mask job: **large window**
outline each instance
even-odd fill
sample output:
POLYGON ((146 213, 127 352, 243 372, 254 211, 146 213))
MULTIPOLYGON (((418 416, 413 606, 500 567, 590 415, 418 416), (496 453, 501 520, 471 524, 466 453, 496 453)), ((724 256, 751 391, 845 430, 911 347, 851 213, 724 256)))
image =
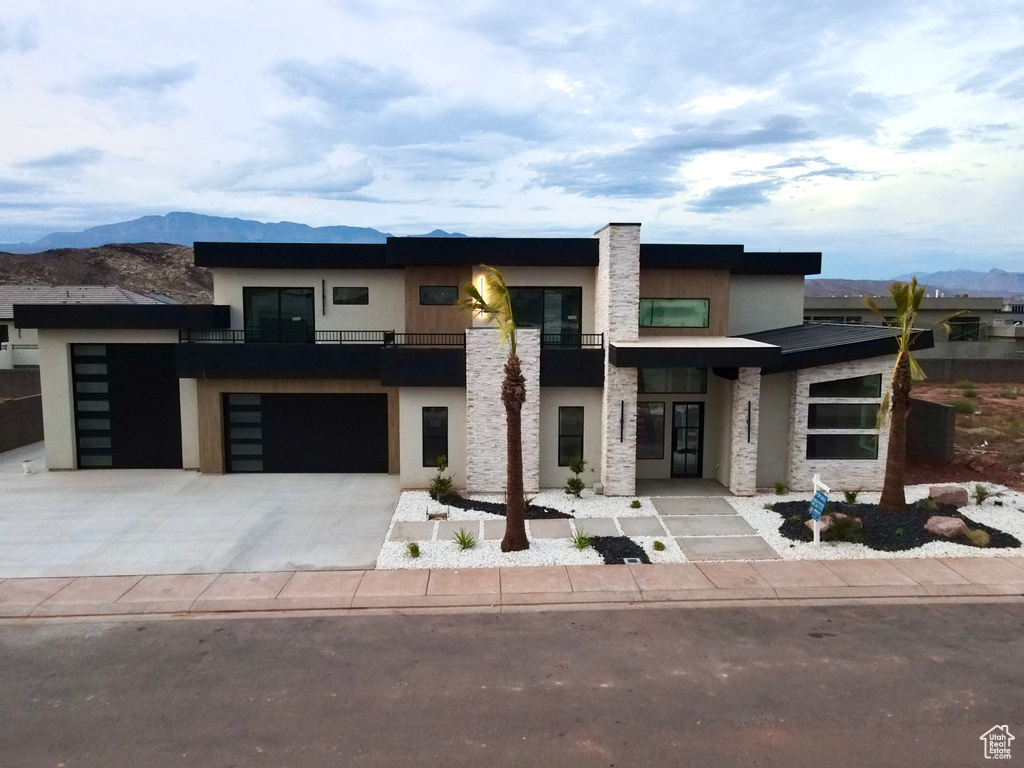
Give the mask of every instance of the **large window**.
POLYGON ((665 403, 659 402, 638 402, 637 438, 637 459, 664 459, 665 403))
POLYGON ((956 317, 948 321, 949 328, 948 337, 948 341, 979 341, 981 336, 980 325, 980 318, 976 317, 956 317))
POLYGON ((878 458, 878 434, 809 434, 807 438, 807 458, 823 460, 873 460, 878 458))
POLYGON ((243 288, 243 298, 246 341, 289 342, 301 342, 312 341, 314 337, 314 293, 312 288, 243 288))
POLYGON ((564 406, 559 408, 558 466, 566 466, 583 458, 583 443, 584 411, 583 407, 575 406, 564 406))
POLYGON ((881 374, 874 374, 865 376, 814 383, 809 386, 809 397, 814 398, 881 398, 881 374))
POLYGON ((368 305, 368 287, 333 287, 333 305, 368 305))
POLYGON ((582 287, 561 288, 555 287, 510 287, 509 292, 512 303, 513 314, 518 328, 541 328, 544 345, 549 346, 578 346, 581 340, 582 298, 582 287))
POLYGON ((639 327, 698 328, 707 328, 709 324, 709 299, 702 299, 641 298, 639 304, 639 327))
POLYGON ((423 407, 422 412, 422 461, 424 467, 436 467, 439 456, 448 456, 448 407, 423 407))
POLYGON ((707 368, 681 367, 679 368, 642 368, 638 370, 638 391, 642 394, 679 393, 690 394, 702 394, 707 392, 707 368))
POLYGON ((452 305, 456 304, 458 297, 458 286, 448 285, 450 286, 420 286, 420 305, 452 305))

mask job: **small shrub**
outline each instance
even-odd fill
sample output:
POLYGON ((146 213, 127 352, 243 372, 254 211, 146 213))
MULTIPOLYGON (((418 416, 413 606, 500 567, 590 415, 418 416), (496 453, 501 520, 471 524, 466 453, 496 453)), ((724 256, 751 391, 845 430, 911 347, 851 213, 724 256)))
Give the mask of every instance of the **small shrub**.
POLYGON ((418 558, 420 555, 420 548, 418 543, 414 541, 406 542, 406 550, 409 557, 414 558, 418 558))
POLYGON ((640 501, 638 499, 634 499, 629 506, 633 509, 640 509, 642 505, 640 501))
POLYGON ((855 518, 847 516, 841 517, 832 516, 832 526, 825 535, 826 539, 830 541, 849 542, 858 542, 862 540, 862 526, 856 522, 855 518))
POLYGON ((974 500, 976 505, 982 505, 990 498, 999 498, 1004 494, 1000 491, 995 491, 987 487, 980 484, 975 484, 974 488, 970 493, 974 500))
POLYGON ((974 398, 977 396, 977 392, 972 388, 967 388, 962 390, 964 397, 970 398, 974 398))
POLYGON ((667 548, 664 543, 658 540, 653 542, 652 548, 656 551, 663 551, 667 548))
POLYGON ((975 413, 975 408, 974 404, 967 400, 955 399, 948 403, 953 406, 957 413, 969 415, 975 413))
POLYGON ((585 486, 580 476, 586 467, 587 462, 582 459, 569 463, 569 469, 574 475, 568 479, 564 490, 566 494, 579 498, 585 486))
POLYGON ((858 490, 847 490, 843 492, 846 502, 852 504, 856 503, 859 492, 859 488, 858 490))
POLYGON ((763 506, 764 509, 770 511, 774 511, 773 505, 770 503, 764 503, 763 506))
POLYGON ((936 501, 929 497, 923 499, 918 503, 918 507, 922 510, 928 512, 933 512, 938 509, 938 505, 936 501))
POLYGON ((593 540, 581 530, 577 530, 572 539, 573 544, 576 549, 581 551, 590 547, 593 545, 593 540))
POLYGON ((1014 390, 1010 389, 1006 389, 999 392, 999 397, 1006 399, 1017 399, 1018 395, 1014 390))
POLYGON ((963 535, 968 539, 972 546, 983 548, 989 547, 990 542, 990 537, 988 533, 981 529, 967 529, 969 530, 963 535))
POLYGON ((1024 435, 1024 418, 1015 416, 1007 416, 1005 419, 1005 423, 1010 430, 1024 435))
MULTIPOLYGON (((789 521, 793 523, 800 523, 803 519, 802 515, 797 514, 789 515, 789 521)), ((766 507, 771 508, 767 504, 766 507)))
POLYGON ((527 510, 531 507, 536 497, 524 497, 524 506, 527 510))
POLYGON ((786 490, 786 486, 781 482, 775 482, 774 485, 774 490, 777 495, 783 495, 786 490))
POLYGON ((476 538, 472 533, 468 532, 464 529, 459 529, 459 531, 454 534, 453 538, 461 551, 472 549, 476 546, 476 538))
POLYGON ((902 527, 897 527, 894 532, 896 536, 903 536, 904 531, 902 527))
POLYGON ((956 382, 955 386, 960 389, 968 389, 974 387, 973 382, 968 379, 961 379, 956 382))
POLYGON ((453 482, 453 478, 444 474, 448 467, 447 455, 439 455, 436 462, 438 473, 432 478, 429 490, 429 496, 436 501, 442 501, 452 493, 453 482))

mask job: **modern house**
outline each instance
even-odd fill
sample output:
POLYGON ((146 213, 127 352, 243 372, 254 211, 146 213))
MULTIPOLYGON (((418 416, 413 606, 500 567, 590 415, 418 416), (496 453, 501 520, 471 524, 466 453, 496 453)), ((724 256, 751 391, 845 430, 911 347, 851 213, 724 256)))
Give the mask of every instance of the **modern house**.
MULTIPOLYGON (((611 495, 633 495, 644 480, 711 478, 738 495, 778 482, 804 490, 817 472, 840 487, 878 488, 883 476, 887 431, 877 429, 876 414, 892 368, 895 341, 886 327, 804 323, 804 276, 820 272, 821 253, 751 253, 739 245, 641 244, 639 224, 608 224, 591 238, 392 238, 380 245, 195 243, 195 264, 214 271, 214 305, 27 305, 14 308, 16 326, 38 328, 47 456, 49 468, 174 467, 208 472, 387 472, 399 474, 404 488, 426 487, 441 453, 447 456, 457 484, 477 492, 502 491, 505 478, 505 417, 499 394, 506 353, 492 327, 454 305, 462 283, 482 284, 482 264, 498 267, 510 285, 528 394, 523 413, 525 489, 562 486, 574 458, 588 461, 584 481, 611 495)), ((928 331, 917 342, 930 346, 928 331)))
POLYGON ((13 304, 46 304, 95 303, 156 304, 160 301, 116 286, 70 285, 0 285, 0 369, 39 367, 38 341, 36 329, 16 327, 13 318, 13 304))

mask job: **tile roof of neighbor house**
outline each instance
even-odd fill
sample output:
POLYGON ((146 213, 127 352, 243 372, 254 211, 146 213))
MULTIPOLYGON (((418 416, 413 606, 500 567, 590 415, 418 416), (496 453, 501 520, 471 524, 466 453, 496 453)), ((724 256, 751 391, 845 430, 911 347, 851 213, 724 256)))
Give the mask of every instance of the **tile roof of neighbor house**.
POLYGON ((158 299, 115 286, 76 285, 0 285, 0 319, 13 319, 13 304, 158 304, 169 303, 158 299))

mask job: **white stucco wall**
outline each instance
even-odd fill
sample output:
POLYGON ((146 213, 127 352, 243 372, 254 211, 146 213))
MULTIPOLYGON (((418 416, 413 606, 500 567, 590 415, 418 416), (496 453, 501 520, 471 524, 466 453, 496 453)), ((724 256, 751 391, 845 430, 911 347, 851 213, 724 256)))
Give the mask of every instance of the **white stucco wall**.
POLYGON ((0 368, 23 367, 33 367, 39 365, 38 339, 38 330, 30 328, 16 328, 13 320, 0 320, 0 325, 7 325, 7 342, 4 346, 4 351, 0 353, 0 368))
POLYGON ((315 304, 315 330, 384 330, 405 331, 405 275, 402 269, 357 269, 331 270, 245 269, 214 268, 214 304, 231 304, 231 327, 238 330, 244 327, 243 287, 313 288, 315 304), (365 305, 333 305, 333 287, 367 287, 369 304, 365 305), (326 281, 326 306, 323 300, 324 281, 326 281))
POLYGON ((400 480, 403 488, 416 489, 429 487, 431 479, 437 474, 436 467, 423 467, 422 442, 422 408, 427 407, 446 407, 448 411, 448 453, 449 467, 448 474, 453 476, 454 487, 463 488, 466 484, 466 392, 462 387, 403 387, 399 391, 400 435, 400 480))
POLYGON ((794 374, 790 372, 762 376, 759 403, 759 424, 756 481, 758 487, 771 487, 777 482, 786 483, 788 463, 788 451, 779 447, 789 445, 791 416, 790 412, 794 374))
POLYGON ((49 469, 76 469, 74 412, 70 344, 81 343, 110 344, 121 343, 143 344, 162 343, 178 343, 177 330, 53 330, 45 329, 39 331, 40 377, 47 465, 49 469))
POLYGON ((566 406, 582 406, 584 410, 584 445, 583 458, 588 462, 582 477, 588 487, 599 481, 601 462, 602 389, 598 388, 558 387, 542 387, 540 391, 540 487, 545 488, 558 488, 564 486, 571 474, 568 467, 558 467, 558 408, 566 406))
POLYGON ((800 275, 730 275, 729 313, 729 335, 738 335, 803 324, 804 278, 800 275))

